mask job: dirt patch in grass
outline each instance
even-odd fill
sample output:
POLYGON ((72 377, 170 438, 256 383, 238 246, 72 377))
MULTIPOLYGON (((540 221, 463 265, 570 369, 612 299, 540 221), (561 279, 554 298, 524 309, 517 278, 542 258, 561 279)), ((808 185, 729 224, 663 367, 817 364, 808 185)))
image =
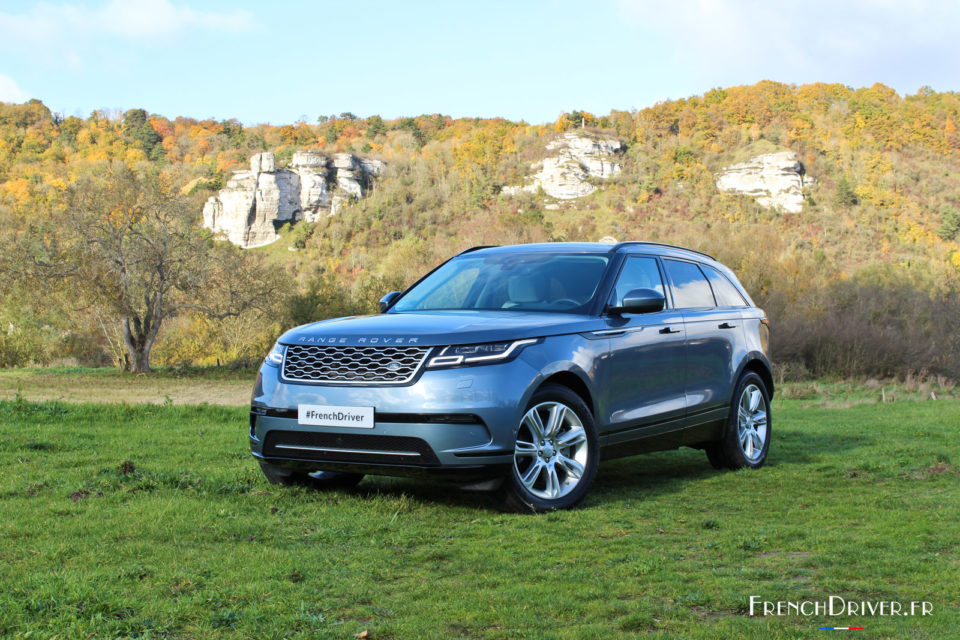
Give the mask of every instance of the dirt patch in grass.
POLYGON ((255 376, 250 374, 217 377, 199 374, 176 377, 163 372, 136 375, 120 373, 113 370, 67 371, 23 370, 0 371, 0 399, 15 399, 18 395, 25 400, 36 402, 54 401, 73 403, 106 403, 195 405, 204 403, 231 406, 242 406, 248 403, 255 376))
POLYGON ((757 557, 762 559, 767 558, 797 558, 802 559, 811 557, 813 554, 809 552, 797 551, 791 551, 787 552, 764 552, 757 555, 757 557))

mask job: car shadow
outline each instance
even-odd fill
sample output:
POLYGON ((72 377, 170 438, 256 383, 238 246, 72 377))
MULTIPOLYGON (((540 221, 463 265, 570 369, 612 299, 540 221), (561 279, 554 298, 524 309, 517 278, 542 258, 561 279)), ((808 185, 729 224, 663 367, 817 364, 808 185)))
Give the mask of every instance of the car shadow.
MULTIPOLYGON (((727 469, 716 469, 710 464, 704 451, 690 448, 677 449, 604 461, 601 465, 588 501, 592 504, 602 503, 606 499, 617 499, 627 493, 634 493, 637 498, 676 493, 692 483, 720 474, 738 473, 727 469)), ((764 469, 775 469, 819 463, 836 458, 849 459, 851 451, 861 448, 869 448, 877 442, 874 436, 859 434, 813 434, 801 431, 787 431, 782 433, 774 432, 773 448, 763 467, 755 472, 762 473, 764 469)))
MULTIPOLYGON (((589 509, 611 502, 663 495, 682 491, 689 485, 717 475, 735 472, 714 469, 702 450, 682 448, 603 461, 593 486, 581 508, 589 509)), ((400 498, 404 496, 421 501, 457 508, 478 509, 494 512, 502 512, 497 492, 462 490, 456 483, 422 478, 398 478, 370 476, 357 487, 345 491, 364 498, 389 497, 400 498)), ((813 434, 799 431, 775 434, 774 447, 763 468, 775 468, 816 463, 838 456, 848 457, 850 450, 875 445, 876 437, 860 434, 813 434)))
POLYGON ((455 508, 480 509, 495 512, 502 512, 498 491, 473 491, 463 490, 456 482, 423 478, 369 476, 358 486, 350 491, 354 495, 366 498, 388 497, 397 498, 408 497, 416 500, 455 508))

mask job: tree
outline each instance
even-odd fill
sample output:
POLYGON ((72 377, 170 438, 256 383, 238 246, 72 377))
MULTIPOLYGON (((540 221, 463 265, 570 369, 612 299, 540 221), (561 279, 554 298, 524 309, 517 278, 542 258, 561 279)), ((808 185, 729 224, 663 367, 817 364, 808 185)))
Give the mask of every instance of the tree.
POLYGON ((148 154, 161 142, 161 139, 150 123, 146 111, 142 109, 131 109, 124 113, 123 128, 124 133, 131 138, 135 145, 143 151, 148 154))
POLYGON ((366 135, 370 138, 374 138, 377 136, 386 132, 386 126, 382 118, 378 115, 374 115, 367 119, 367 126, 366 135))
POLYGON ((126 354, 125 368, 132 372, 149 372, 150 351, 164 320, 188 308, 218 319, 234 316, 271 304, 283 290, 282 276, 267 268, 257 254, 246 253, 228 243, 215 242, 208 232, 198 227, 196 200, 182 194, 176 180, 145 165, 134 171, 118 161, 97 166, 94 172, 80 177, 66 192, 61 206, 52 214, 50 226, 31 229, 22 247, 27 253, 20 276, 73 287, 78 303, 103 309, 119 323, 126 354))
POLYGON ((960 210, 950 206, 945 206, 941 211, 941 224, 938 230, 938 235, 945 240, 952 240, 960 234, 960 210))
POLYGON ((570 129, 581 128, 587 126, 595 126, 598 122, 597 118, 592 114, 588 112, 579 110, 575 110, 569 113, 562 113, 555 124, 554 127, 556 131, 565 131, 570 129))
POLYGON ((841 207, 849 207, 858 204, 858 198, 854 187, 844 175, 838 180, 834 194, 834 204, 841 207))

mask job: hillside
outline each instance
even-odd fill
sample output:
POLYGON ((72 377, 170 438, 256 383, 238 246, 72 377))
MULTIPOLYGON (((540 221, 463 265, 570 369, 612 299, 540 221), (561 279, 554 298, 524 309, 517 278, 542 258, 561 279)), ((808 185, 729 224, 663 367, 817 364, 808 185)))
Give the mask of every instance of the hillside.
MULTIPOLYGON (((733 268, 775 321, 775 352, 785 374, 902 375, 911 372, 959 376, 956 313, 960 283, 960 182, 954 173, 960 159, 960 93, 925 90, 903 97, 881 85, 859 89, 823 84, 795 86, 763 81, 755 85, 712 90, 701 96, 666 102, 636 112, 614 111, 602 117, 574 110, 548 125, 430 115, 388 121, 349 114, 279 127, 156 116, 142 110, 62 118, 35 100, 23 105, 0 104, 0 220, 14 242, 25 220, 40 220, 69 184, 111 159, 154 165, 183 184, 195 199, 198 225, 203 207, 254 154, 272 151, 277 167, 288 167, 299 150, 329 156, 339 153, 385 163, 385 170, 368 184, 360 199, 346 199, 335 215, 278 227, 279 240, 259 249, 289 276, 289 291, 279 292, 275 314, 218 323, 187 315, 166 327, 157 347, 158 358, 171 364, 256 358, 284 323, 366 309, 385 291, 408 283, 424 270, 467 246, 550 240, 649 239, 685 245, 710 252, 733 268), (526 191, 508 188, 532 183, 537 164, 551 161, 551 146, 563 132, 617 142, 615 174, 583 178, 598 189, 574 199, 549 198, 542 186, 526 191), (777 152, 795 153, 804 174, 799 210, 761 206, 755 198, 720 191, 716 185, 718 171, 757 156, 777 152)), ((67 354, 84 363, 110 359, 110 330, 88 309, 72 309, 67 300, 54 297, 38 303, 25 290, 6 287, 0 315, 7 334, 0 338, 0 365, 54 360, 67 354)))

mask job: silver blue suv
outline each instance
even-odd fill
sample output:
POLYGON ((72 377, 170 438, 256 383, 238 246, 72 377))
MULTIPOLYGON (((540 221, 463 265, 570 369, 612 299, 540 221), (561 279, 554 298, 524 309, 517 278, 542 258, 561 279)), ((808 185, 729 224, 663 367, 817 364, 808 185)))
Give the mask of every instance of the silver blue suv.
POLYGON ((281 336, 260 369, 252 400, 249 437, 252 451, 270 482, 303 482, 318 486, 355 485, 365 474, 445 476, 473 488, 501 489, 509 508, 539 511, 570 507, 582 499, 595 478, 599 460, 684 446, 704 449, 715 468, 761 467, 770 447, 772 376, 767 354, 769 331, 764 312, 756 307, 733 273, 706 254, 647 241, 614 244, 561 243, 468 249, 436 268, 405 291, 385 295, 378 315, 325 320, 293 329, 281 336))

